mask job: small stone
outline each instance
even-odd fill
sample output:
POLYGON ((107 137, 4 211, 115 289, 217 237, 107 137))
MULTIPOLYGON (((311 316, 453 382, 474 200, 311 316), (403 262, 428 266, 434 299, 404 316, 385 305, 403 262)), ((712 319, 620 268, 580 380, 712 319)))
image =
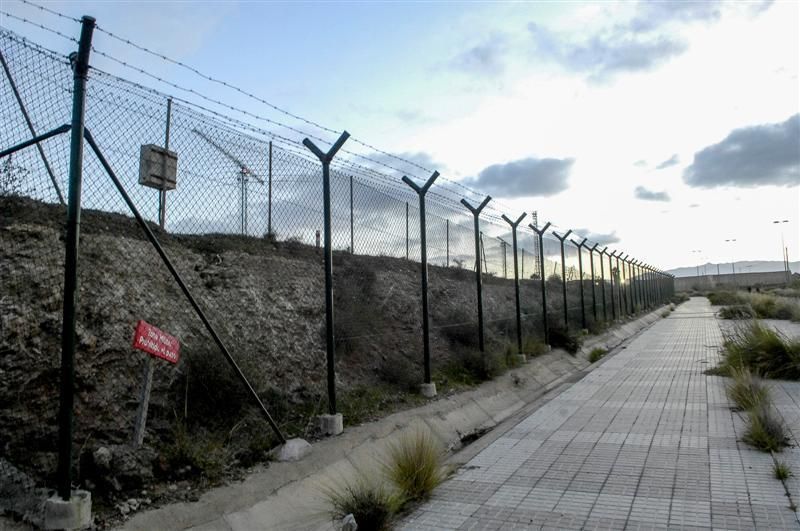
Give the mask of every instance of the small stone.
POLYGON ((107 470, 110 468, 112 459, 112 454, 111 450, 106 447, 99 447, 94 451, 93 455, 93 459, 95 466, 102 470, 107 470))
POLYGON ((311 445, 303 439, 295 438, 294 439, 290 439, 285 443, 271 452, 272 457, 278 461, 297 461, 301 459, 311 451, 311 445))
POLYGON ((177 491, 178 489, 177 485, 173 484, 171 484, 168 486, 168 490, 173 491, 177 491))
POLYGON ((342 520, 342 528, 341 526, 342 531, 357 531, 358 525, 353 514, 347 514, 342 520))

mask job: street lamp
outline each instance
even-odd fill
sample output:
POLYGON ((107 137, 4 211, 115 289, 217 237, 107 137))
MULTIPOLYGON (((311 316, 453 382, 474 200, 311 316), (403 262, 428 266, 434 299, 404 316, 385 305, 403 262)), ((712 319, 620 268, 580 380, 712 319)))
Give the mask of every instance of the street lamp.
MULTIPOLYGON (((735 272, 735 268, 732 253, 731 255, 731 264, 733 277, 733 281, 734 285, 737 285, 736 281, 735 272)), ((729 243, 733 243, 737 241, 735 238, 731 238, 733 239, 726 239, 725 242, 729 243)))
MULTIPOLYGON (((696 275, 699 279, 700 274, 699 271, 699 262, 696 266, 696 275)), ((702 253, 702 250, 693 250, 690 252, 695 253, 702 253)), ((700 259, 700 257, 698 254, 698 259, 700 259)))
POLYGON ((787 220, 773 220, 772 223, 778 225, 779 225, 781 233, 781 252, 784 269, 786 276, 786 280, 788 284, 790 271, 788 264, 788 252, 785 246, 784 239, 782 224, 790 222, 787 220))

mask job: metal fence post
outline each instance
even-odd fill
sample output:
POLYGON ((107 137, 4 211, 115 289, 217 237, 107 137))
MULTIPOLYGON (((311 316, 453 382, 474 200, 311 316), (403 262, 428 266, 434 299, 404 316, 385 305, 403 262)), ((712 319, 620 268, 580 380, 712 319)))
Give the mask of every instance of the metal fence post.
POLYGON ((609 247, 605 247, 602 251, 599 251, 600 258, 601 274, 601 290, 603 309, 603 318, 604 322, 608 322, 607 305, 607 301, 605 281, 604 264, 604 257, 608 248, 609 247))
MULTIPOLYGON (((272 237, 273 234, 272 229, 272 205, 273 167, 273 148, 272 141, 269 141, 268 156, 268 222, 267 233, 268 237, 272 237)), ((352 187, 351 189, 351 200, 352 198, 352 187)))
MULTIPOLYGON (((158 190, 158 221, 160 229, 164 231, 166 222, 166 200, 167 196, 166 183, 164 183, 161 189, 158 190)), ((167 101, 164 148, 169 150, 172 109, 172 98, 168 98, 167 101)))
MULTIPOLYGON (((13 78, 1 50, 0 51, 0 63, 3 68, 24 119, 33 138, 38 136, 13 78)), ((36 142, 36 146, 55 191, 59 201, 62 206, 66 204, 61 190, 58 185, 57 180, 48 160, 41 145, 36 142)))
POLYGON ((478 329, 479 351, 485 352, 484 327, 482 292, 482 277, 480 263, 481 239, 480 224, 479 217, 481 212, 491 199, 488 195, 478 207, 474 207, 465 199, 461 199, 461 203, 473 214, 474 222, 475 256, 476 285, 477 293, 478 329))
POLYGON ((496 238, 500 241, 503 254, 503 278, 507 278, 507 243, 501 237, 496 238))
POLYGON ((562 293, 564 309, 564 324, 565 330, 569 330, 567 299, 567 286, 565 262, 564 241, 572 232, 572 230, 568 230, 562 237, 556 231, 552 231, 560 243, 562 278, 562 293))
POLYGON ((590 257, 591 280, 592 290, 592 307, 593 319, 595 323, 597 320, 597 305, 596 294, 594 261, 593 256, 598 245, 596 242, 593 247, 589 248, 587 247, 590 257))
POLYGON ((305 138, 302 143, 318 157, 322 165, 323 171, 323 206, 324 228, 324 256, 325 278, 326 322, 327 381, 328 392, 329 412, 332 416, 336 414, 335 363, 333 285, 332 240, 331 206, 330 189, 330 165, 335 155, 350 136, 345 130, 327 153, 322 152, 310 139, 305 138))
POLYGON ((617 300, 618 310, 617 314, 619 319, 623 319, 623 308, 622 285, 622 281, 619 262, 622 251, 615 251, 612 255, 614 256, 616 263, 616 279, 615 279, 617 291, 617 300))
POLYGON ((627 267, 629 282, 629 298, 630 302, 631 314, 635 314, 636 312, 635 293, 633 271, 633 267, 632 263, 633 259, 632 258, 627 261, 627 267))
POLYGON ((544 342, 549 346, 549 330, 547 310, 546 283, 543 244, 543 238, 544 234, 550 226, 551 222, 547 222, 543 228, 539 229, 533 224, 529 224, 529 226, 538 236, 538 247, 540 270, 539 272, 541 285, 542 307, 542 319, 544 342))
MULTIPOLYGON (((515 296, 516 321, 518 354, 523 354, 522 347, 521 313, 520 302, 519 279, 517 252, 517 228, 520 222, 527 216, 524 212, 516 221, 513 221, 503 214, 502 217, 512 228, 512 245, 514 272, 515 296)), ((505 247, 504 254, 505 256, 505 247)))
MULTIPOLYGON (((419 186, 406 176, 403 176, 402 181, 412 188, 418 195, 419 199, 420 221, 420 243, 421 265, 422 302, 424 373, 424 384, 431 385, 431 372, 429 326, 428 297, 428 274, 427 261, 426 228, 425 201, 426 193, 439 176, 439 172, 435 171, 422 187, 419 186)), ((431 396, 436 395, 434 390, 431 396)))
POLYGON ((74 392, 74 359, 76 347, 76 312, 78 301, 78 256, 80 224, 84 126, 86 95, 86 87, 92 36, 95 26, 95 19, 85 15, 81 20, 81 31, 78 52, 70 55, 74 74, 72 118, 70 148, 69 179, 65 252, 60 385, 59 430, 57 478, 58 494, 64 501, 69 501, 71 496, 72 436, 74 392))
POLYGON ((354 179, 351 174, 349 177, 349 195, 350 217, 350 254, 354 254, 354 179))
POLYGON ((612 320, 616 320, 615 298, 614 293, 614 271, 612 259, 615 256, 614 253, 608 253, 609 273, 609 277, 611 305, 612 320))
POLYGON ((521 271, 520 275, 524 280, 525 276, 524 270, 525 258, 525 250, 523 247, 521 250, 521 271))
POLYGON ((579 243, 573 240, 569 240, 578 248, 579 266, 579 280, 580 292, 581 310, 582 328, 587 330, 587 323, 585 309, 584 282, 582 264, 582 249, 588 238, 583 238, 583 240, 579 243))
POLYGON ((617 261, 618 265, 618 269, 620 267, 619 262, 622 261, 621 270, 622 280, 620 283, 620 291, 624 306, 624 310, 625 314, 629 315, 630 314, 628 302, 628 296, 629 288, 627 284, 629 280, 627 276, 626 263, 626 259, 628 255, 627 253, 624 258, 618 257, 617 261))
POLYGON ((449 267, 450 255, 450 249, 449 245, 450 235, 450 228, 449 219, 446 219, 446 267, 449 267))
POLYGON ((409 260, 409 204, 407 201, 405 204, 405 227, 406 235, 405 233, 406 251, 406 260, 409 260))

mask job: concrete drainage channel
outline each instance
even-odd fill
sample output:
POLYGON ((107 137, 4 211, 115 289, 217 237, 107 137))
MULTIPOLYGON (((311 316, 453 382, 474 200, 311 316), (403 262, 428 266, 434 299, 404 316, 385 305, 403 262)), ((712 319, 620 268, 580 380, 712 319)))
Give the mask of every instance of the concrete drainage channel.
POLYGON ((379 421, 347 429, 340 435, 316 443, 310 453, 300 461, 271 463, 268 468, 255 472, 242 482, 217 488, 207 492, 197 502, 173 504, 135 515, 119 529, 129 530, 176 529, 230 530, 277 529, 333 529, 321 488, 342 485, 359 470, 367 470, 381 460, 389 444, 410 430, 427 429, 451 452, 448 462, 456 467, 466 462, 526 416, 570 386, 625 346, 628 341, 662 318, 663 307, 633 321, 621 324, 600 336, 589 338, 575 357, 561 351, 553 351, 476 388, 462 393, 442 397, 422 407, 395 413, 379 421), (599 346, 608 350, 610 354, 594 364, 587 362, 588 353, 599 346))

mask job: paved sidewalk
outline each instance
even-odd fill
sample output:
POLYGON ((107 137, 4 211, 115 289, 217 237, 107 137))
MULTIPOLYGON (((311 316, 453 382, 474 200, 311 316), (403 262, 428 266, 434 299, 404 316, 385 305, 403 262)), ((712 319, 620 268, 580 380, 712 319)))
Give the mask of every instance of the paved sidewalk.
MULTIPOLYGON (((720 328, 706 298, 694 298, 631 342, 626 348, 500 437, 436 490, 434 498, 401 522, 401 529, 640 529, 663 528, 688 529, 800 529, 797 513, 791 512, 783 483, 772 476, 772 456, 753 450, 738 441, 744 425, 740 414, 731 411, 724 390, 724 378, 705 376, 702 372, 715 364, 722 339, 720 328)), ((800 384, 781 382, 773 385, 774 400, 796 437, 800 434, 800 384)), ((800 474, 800 453, 792 448, 778 457, 793 464, 794 474, 800 474)), ((800 504, 800 482, 796 477, 788 482, 795 503, 800 504)))

